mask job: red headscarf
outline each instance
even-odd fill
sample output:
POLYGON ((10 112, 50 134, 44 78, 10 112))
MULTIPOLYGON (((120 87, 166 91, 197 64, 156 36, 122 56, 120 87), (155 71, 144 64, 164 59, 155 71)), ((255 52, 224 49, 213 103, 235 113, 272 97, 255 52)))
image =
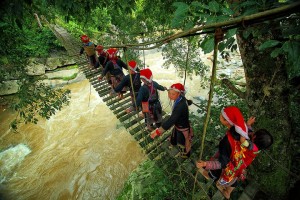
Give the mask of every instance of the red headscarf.
POLYGON ((113 62, 117 62, 115 61, 119 58, 117 58, 117 54, 118 50, 115 48, 111 48, 107 50, 108 55, 109 53, 109 59, 113 62))
POLYGON ((247 139, 249 139, 248 133, 248 129, 243 117, 242 113, 241 112, 238 107, 232 106, 228 106, 221 111, 222 115, 230 125, 235 126, 235 131, 247 139))
POLYGON ((137 65, 136 61, 132 60, 128 62, 128 64, 130 68, 130 70, 134 71, 135 72, 138 66, 137 65))
POLYGON ((167 90, 174 90, 181 93, 185 94, 186 92, 185 87, 180 83, 176 83, 172 85, 171 85, 169 89, 167 90))
POLYGON ((81 41, 84 43, 88 43, 89 41, 89 37, 86 35, 82 35, 81 37, 81 41))
POLYGON ((152 73, 152 71, 148 68, 144 69, 143 68, 140 72, 140 78, 144 79, 148 82, 151 83, 153 78, 152 73))

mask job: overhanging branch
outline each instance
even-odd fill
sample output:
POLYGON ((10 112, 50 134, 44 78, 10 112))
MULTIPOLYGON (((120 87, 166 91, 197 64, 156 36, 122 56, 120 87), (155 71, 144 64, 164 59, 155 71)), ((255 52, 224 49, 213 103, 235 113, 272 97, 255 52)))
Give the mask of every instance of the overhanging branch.
POLYGON ((246 93, 244 92, 243 92, 237 88, 235 86, 233 83, 231 83, 229 79, 222 79, 221 81, 223 85, 224 85, 228 88, 235 94, 239 97, 243 99, 247 98, 246 97, 246 93))
POLYGON ((184 37, 191 36, 198 34, 200 34, 199 31, 215 29, 216 28, 228 29, 235 28, 238 26, 242 26, 246 23, 253 23, 253 21, 266 21, 271 19, 280 17, 288 15, 298 11, 300 7, 300 2, 296 2, 291 4, 262 12, 256 13, 251 15, 234 18, 223 22, 219 22, 205 25, 198 27, 193 28, 186 31, 183 31, 166 37, 158 40, 143 43, 133 44, 129 44, 117 45, 105 46, 105 48, 122 48, 126 47, 138 50, 148 50, 156 48, 173 40, 184 37), (144 46, 154 45, 149 47, 144 46))

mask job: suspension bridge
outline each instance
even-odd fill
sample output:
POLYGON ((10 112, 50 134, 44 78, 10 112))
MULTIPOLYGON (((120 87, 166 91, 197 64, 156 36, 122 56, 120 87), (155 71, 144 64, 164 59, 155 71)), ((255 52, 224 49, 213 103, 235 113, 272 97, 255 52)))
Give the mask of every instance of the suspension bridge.
MULTIPOLYGON (((171 133, 167 131, 161 136, 153 140, 150 137, 150 132, 145 129, 144 118, 139 115, 137 111, 129 113, 125 111, 131 104, 131 98, 128 91, 121 100, 116 96, 110 94, 111 87, 106 80, 99 81, 97 77, 101 75, 101 70, 90 68, 88 60, 83 56, 77 56, 81 47, 81 42, 73 37, 64 29, 56 25, 47 24, 49 27, 67 51, 69 55, 73 57, 80 70, 84 73, 86 77, 102 99, 118 119, 144 150, 148 157, 154 161, 161 169, 165 171, 170 180, 175 183, 184 182, 185 187, 180 190, 185 193, 188 199, 206 199, 219 200, 224 198, 220 192, 215 186, 212 180, 207 180, 201 175, 197 176, 197 170, 195 163, 197 156, 192 154, 190 158, 184 159, 176 156, 179 151, 177 148, 169 148, 170 144, 168 140, 171 133)), ((255 199, 255 195, 259 192, 257 183, 252 182, 246 186, 238 199, 241 200, 246 200, 255 199)), ((200 140, 194 140, 191 152, 200 148, 200 140)), ((163 118, 167 118, 167 113, 163 112, 163 118)))

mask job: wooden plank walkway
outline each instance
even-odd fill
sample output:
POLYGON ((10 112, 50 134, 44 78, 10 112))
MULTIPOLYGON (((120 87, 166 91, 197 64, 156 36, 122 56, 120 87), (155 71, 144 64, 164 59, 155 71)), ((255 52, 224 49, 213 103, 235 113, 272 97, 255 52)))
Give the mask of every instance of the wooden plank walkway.
MULTIPOLYGON (((79 40, 72 37, 69 33, 59 26, 48 24, 55 35, 65 48, 70 56, 72 56, 74 60, 82 71, 103 100, 128 131, 135 139, 145 151, 148 157, 157 163, 158 166, 166 172, 171 181, 178 184, 185 182, 185 187, 180 190, 185 193, 188 199, 212 199, 217 200, 224 199, 221 193, 217 190, 212 181, 208 181, 200 174, 195 178, 196 171, 195 160, 197 159, 197 155, 193 155, 188 159, 176 158, 175 155, 179 152, 176 147, 170 148, 168 139, 170 135, 170 131, 165 132, 163 135, 154 140, 149 137, 150 132, 145 129, 144 119, 138 115, 138 112, 135 112, 127 114, 124 110, 129 107, 131 103, 129 92, 127 92, 122 100, 119 99, 115 96, 110 96, 110 87, 106 81, 106 80, 99 81, 98 76, 100 75, 101 71, 97 69, 93 69, 88 66, 88 60, 83 56, 74 56, 80 52, 81 44, 79 40), (194 194, 192 194, 194 186, 195 186, 194 194)), ((254 199, 253 191, 252 193, 248 187, 248 191, 243 193, 238 200, 249 199, 254 199)), ((200 141, 193 142, 192 151, 200 148, 200 141)), ((166 113, 163 113, 163 117, 166 118, 166 113)), ((258 190, 251 190, 256 192, 258 190)))

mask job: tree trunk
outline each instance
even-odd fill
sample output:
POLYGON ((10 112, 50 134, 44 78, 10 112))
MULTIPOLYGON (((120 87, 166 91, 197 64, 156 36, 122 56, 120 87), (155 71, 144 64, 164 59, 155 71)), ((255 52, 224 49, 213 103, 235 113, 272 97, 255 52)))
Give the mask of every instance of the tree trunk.
MULTIPOLYGON (((254 129, 266 128, 273 136, 274 142, 269 151, 267 150, 268 155, 264 152, 259 155, 253 164, 255 172, 254 176, 261 186, 261 190, 266 192, 271 199, 282 199, 286 197, 289 188, 290 180, 290 175, 275 163, 277 162, 286 169, 290 170, 291 160, 290 139, 292 135, 291 121, 289 111, 289 101, 288 78, 285 63, 285 58, 281 57, 276 59, 270 57, 271 50, 261 52, 257 49, 262 43, 270 39, 277 39, 282 36, 278 31, 278 24, 275 25, 269 27, 277 27, 277 30, 269 30, 258 37, 251 34, 247 39, 243 38, 243 33, 242 29, 237 36, 238 43, 245 70, 247 92, 246 93, 246 100, 249 107, 249 116, 255 116, 256 118, 254 129)), ((254 29, 261 30, 264 25, 257 25, 254 29)))

